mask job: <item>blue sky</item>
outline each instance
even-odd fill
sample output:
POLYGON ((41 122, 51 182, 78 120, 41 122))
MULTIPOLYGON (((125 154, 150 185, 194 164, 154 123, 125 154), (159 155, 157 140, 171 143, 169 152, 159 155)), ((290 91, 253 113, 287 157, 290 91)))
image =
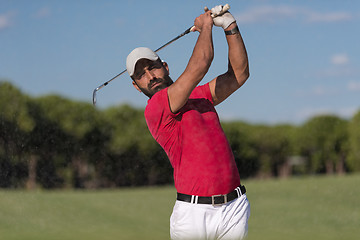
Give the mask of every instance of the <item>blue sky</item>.
MULTIPOLYGON (((251 75, 247 83, 226 101, 217 107, 221 120, 244 120, 249 122, 270 124, 281 123, 301 124, 314 115, 330 113, 346 118, 351 118, 360 108, 360 1, 353 0, 283 1, 252 0, 216 1, 170 1, 60 0, 47 1, 35 0, 0 0, 0 79, 10 81, 25 93, 34 96, 57 94, 77 100, 91 102, 92 90, 125 69, 125 61, 129 52, 136 47, 145 46, 155 49, 167 42, 191 26, 195 18, 203 12, 204 6, 212 7, 216 5, 229 3, 231 7, 230 12, 236 17, 248 51, 251 75)), ((126 73, 98 92, 98 108, 104 108, 123 103, 128 103, 136 107, 144 107, 148 99, 133 88, 129 76, 126 73)), ((198 33, 190 33, 159 52, 160 57, 169 64, 171 77, 175 79, 182 73, 192 52, 198 33)), ((227 70, 227 47, 223 31, 215 26, 213 31, 215 57, 211 67, 202 84, 227 70)))

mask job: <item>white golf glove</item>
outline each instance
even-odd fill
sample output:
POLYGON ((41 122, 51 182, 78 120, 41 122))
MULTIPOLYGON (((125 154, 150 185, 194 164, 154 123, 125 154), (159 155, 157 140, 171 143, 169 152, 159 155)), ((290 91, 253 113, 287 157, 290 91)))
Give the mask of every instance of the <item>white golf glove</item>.
MULTIPOLYGON (((214 25, 222 28, 225 29, 232 23, 236 21, 234 17, 232 16, 230 12, 226 11, 225 13, 219 16, 213 18, 214 25)), ((219 6, 216 6, 210 10, 212 14, 212 16, 215 16, 221 13, 223 6, 221 5, 217 5, 219 6)))

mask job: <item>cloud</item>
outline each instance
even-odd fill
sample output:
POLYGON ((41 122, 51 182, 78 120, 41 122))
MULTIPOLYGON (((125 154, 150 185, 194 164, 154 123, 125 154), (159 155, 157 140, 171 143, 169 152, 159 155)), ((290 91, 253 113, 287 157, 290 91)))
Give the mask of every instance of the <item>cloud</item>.
POLYGON ((351 14, 350 13, 342 12, 323 13, 314 12, 310 12, 307 14, 307 18, 306 20, 311 23, 316 22, 329 22, 327 23, 334 22, 347 21, 352 19, 353 18, 351 14))
POLYGON ((334 66, 324 69, 320 69, 318 70, 314 73, 317 78, 342 78, 342 79, 346 77, 348 78, 351 77, 355 77, 359 76, 359 70, 356 68, 350 66, 344 65, 346 66, 341 65, 343 66, 338 66, 334 67, 334 66))
POLYGON ((335 95, 339 92, 335 89, 333 89, 328 87, 320 86, 315 86, 317 87, 313 87, 311 91, 311 94, 315 96, 324 96, 335 95))
POLYGON ((328 65, 328 67, 321 69, 317 69, 316 73, 315 71, 315 76, 319 78, 343 78, 348 77, 355 78, 359 77, 360 72, 358 68, 354 67, 348 54, 344 53, 337 53, 339 54, 334 54, 329 57, 329 61, 330 65, 328 65))
POLYGON ((250 9, 243 13, 239 14, 236 18, 242 23, 268 22, 275 22, 285 18, 290 18, 294 17, 299 10, 293 7, 285 6, 277 6, 279 7, 271 6, 259 6, 254 8, 250 9))
POLYGON ((338 108, 332 107, 321 107, 317 108, 313 107, 304 108, 300 110, 295 114, 297 119, 306 120, 307 120, 313 117, 321 115, 335 115, 340 117, 343 118, 349 119, 353 117, 359 109, 358 110, 358 106, 349 106, 347 107, 342 107, 338 108))
POLYGON ((347 88, 349 91, 356 92, 360 92, 360 81, 351 81, 347 84, 347 88))
POLYGON ((264 5, 251 8, 242 13, 236 15, 236 19, 237 19, 242 23, 274 23, 282 21, 287 21, 293 19, 298 19, 304 22, 309 23, 313 23, 322 22, 326 23, 347 21, 353 19, 353 14, 346 12, 327 12, 323 13, 317 12, 307 8, 292 6, 285 6, 287 5, 279 6, 266 6, 264 5))
POLYGON ((326 86, 322 85, 314 86, 308 89, 298 90, 295 92, 295 96, 299 98, 318 97, 328 97, 326 96, 334 97, 349 93, 350 92, 360 92, 360 81, 355 81, 353 80, 340 86, 326 86))
POLYGON ((51 11, 50 8, 46 7, 44 7, 40 9, 34 14, 35 19, 36 18, 45 18, 50 16, 51 15, 51 11))
POLYGON ((13 25, 13 18, 15 14, 13 13, 15 12, 7 12, 9 13, 1 14, 0 15, 0 31, 9 27, 13 25))
POLYGON ((348 63, 349 63, 349 58, 347 54, 335 54, 337 55, 333 55, 330 60, 332 64, 337 65, 344 65, 348 63))
POLYGON ((309 119, 315 116, 324 115, 332 114, 332 111, 327 108, 316 108, 308 107, 300 110, 295 114, 297 119, 298 118, 303 120, 305 119, 309 119))
POLYGON ((314 86, 309 89, 303 90, 297 90, 296 92, 296 96, 300 98, 304 98, 311 97, 315 96, 315 97, 334 96, 338 95, 341 93, 341 89, 329 86, 317 85, 319 86, 314 86))

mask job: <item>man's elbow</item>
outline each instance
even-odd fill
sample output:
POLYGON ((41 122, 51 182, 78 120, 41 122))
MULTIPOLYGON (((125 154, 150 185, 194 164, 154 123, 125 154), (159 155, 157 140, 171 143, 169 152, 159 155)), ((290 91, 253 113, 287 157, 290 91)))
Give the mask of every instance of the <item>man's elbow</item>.
POLYGON ((249 65, 247 65, 247 67, 245 69, 244 73, 243 73, 245 81, 250 77, 249 65))
POLYGON ((232 73, 237 82, 238 82, 239 86, 239 87, 245 83, 250 76, 249 66, 247 64, 246 67, 241 69, 236 70, 235 69, 232 73))

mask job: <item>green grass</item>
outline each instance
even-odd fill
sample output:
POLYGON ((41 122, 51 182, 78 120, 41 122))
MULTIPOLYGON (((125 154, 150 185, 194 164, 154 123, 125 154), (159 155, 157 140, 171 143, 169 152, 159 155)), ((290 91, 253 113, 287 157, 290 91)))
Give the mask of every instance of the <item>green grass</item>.
POLYGON ((257 181, 251 181, 246 184, 250 192, 247 194, 251 204, 251 216, 249 222, 249 240, 262 239, 272 240, 273 239, 324 239, 329 240, 334 239, 359 239, 360 233, 360 190, 359 186, 360 180, 360 175, 351 175, 353 176, 331 177, 318 177, 296 178, 285 180, 257 181))
MULTIPOLYGON (((122 240, 143 239, 169 239, 169 219, 175 199, 176 192, 173 187, 153 187, 151 188, 140 188, 96 191, 22 191, 18 190, 14 191, 0 190, 0 240, 66 240, 70 239, 105 240, 118 239, 122 240)), ((315 239, 319 240, 344 239, 357 239, 360 235, 360 187, 360 175, 349 175, 338 177, 315 177, 295 178, 284 180, 249 180, 243 181, 248 191, 247 195, 251 204, 251 215, 249 223, 249 240, 266 239, 315 239)))

